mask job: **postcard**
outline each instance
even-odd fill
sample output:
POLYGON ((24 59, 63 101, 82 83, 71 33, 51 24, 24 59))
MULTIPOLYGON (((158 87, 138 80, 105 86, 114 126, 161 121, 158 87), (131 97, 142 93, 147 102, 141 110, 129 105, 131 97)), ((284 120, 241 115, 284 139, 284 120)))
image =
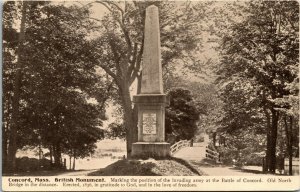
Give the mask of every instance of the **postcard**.
POLYGON ((2 6, 2 191, 245 191, 284 190, 295 191, 300 189, 299 170, 299 5, 296 1, 128 1, 3 1, 2 6))

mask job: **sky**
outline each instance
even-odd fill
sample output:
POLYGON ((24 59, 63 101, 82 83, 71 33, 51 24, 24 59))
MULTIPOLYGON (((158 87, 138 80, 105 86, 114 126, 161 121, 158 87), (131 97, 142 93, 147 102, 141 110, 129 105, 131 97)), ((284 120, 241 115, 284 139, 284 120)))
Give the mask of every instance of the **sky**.
MULTIPOLYGON (((207 73, 209 75, 201 74, 190 73, 186 70, 185 70, 183 65, 177 62, 176 67, 176 74, 182 77, 187 80, 194 81, 201 83, 212 83, 216 77, 212 74, 214 73, 208 69, 204 69, 207 73)), ((199 59, 207 60, 211 58, 214 62, 218 62, 218 53, 213 47, 217 43, 213 43, 209 41, 210 36, 206 33, 204 32, 202 36, 203 40, 203 48, 201 53, 199 53, 199 59)), ((91 10, 92 14, 91 16, 92 18, 101 19, 108 10, 102 5, 99 3, 92 3, 91 10)), ((83 6, 91 3, 91 1, 53 1, 53 4, 55 4, 74 5, 83 6)), ((106 123, 105 121, 105 126, 114 121, 116 120, 111 116, 111 112, 115 110, 114 109, 113 107, 110 103, 107 109, 108 117, 110 117, 106 123)), ((132 84, 131 89, 131 93, 132 97, 136 92, 137 88, 137 83, 136 81, 132 84)), ((17 27, 20 23, 16 23, 17 27)), ((222 3, 220 3, 219 6, 222 6, 222 3)))
MULTIPOLYGON (((73 0, 62 1, 59 0, 54 2, 58 4, 62 3, 66 5, 77 5, 82 6, 90 4, 91 6, 91 17, 97 19, 102 19, 102 17, 109 11, 101 4, 96 2, 90 1, 71 1, 73 0)), ((218 55, 217 51, 214 50, 213 46, 215 46, 215 43, 209 41, 210 37, 208 33, 203 33, 202 37, 203 39, 203 51, 200 55, 199 53, 199 58, 208 59, 212 59, 217 62, 218 60, 218 55)), ((205 68, 206 72, 210 75, 200 74, 196 75, 187 73, 187 74, 188 75, 183 77, 189 79, 192 81, 194 81, 202 83, 211 83, 213 82, 215 78, 212 73, 212 72, 205 68)), ((177 69, 176 73, 180 75, 184 75, 180 72, 184 71, 182 67, 177 67, 177 69)), ((132 87, 132 88, 133 93, 136 89, 136 83, 134 83, 132 87)), ((216 8, 218 6, 223 6, 223 2, 220 2, 216 4, 216 8)), ((122 3, 121 6, 122 8, 122 3)))
MULTIPOLYGON (((212 72, 208 69, 204 69, 207 74, 199 74, 195 75, 195 73, 190 73, 189 71, 185 70, 183 65, 177 62, 176 67, 176 71, 175 73, 180 76, 184 79, 201 83, 211 83, 214 81, 215 77, 212 72)), ((78 2, 70 1, 58 2, 54 2, 58 4, 62 3, 66 5, 77 5, 82 6, 86 5, 91 3, 91 6, 92 18, 101 19, 108 11, 104 6, 99 3, 92 3, 90 2, 92 1, 82 1, 78 2)), ((216 44, 211 42, 210 43, 209 38, 210 38, 208 34, 203 33, 203 49, 201 53, 199 53, 199 59, 201 59, 206 60, 211 59, 216 62, 218 61, 218 54, 213 47, 216 44)), ((110 104, 109 102, 107 109, 106 110, 108 118, 108 120, 104 122, 104 127, 107 127, 107 125, 115 121, 115 117, 112 117, 112 113, 115 109, 111 102, 110 104)), ((132 84, 131 89, 131 96, 135 95, 136 93, 137 87, 137 83, 136 81, 132 84)))

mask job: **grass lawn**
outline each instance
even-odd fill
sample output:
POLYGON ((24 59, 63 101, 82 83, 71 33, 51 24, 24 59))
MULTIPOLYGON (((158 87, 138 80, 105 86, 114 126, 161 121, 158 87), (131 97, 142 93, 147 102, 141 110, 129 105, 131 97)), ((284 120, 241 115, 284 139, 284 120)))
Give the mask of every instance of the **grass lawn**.
POLYGON ((92 176, 148 176, 198 176, 203 174, 193 168, 190 164, 185 161, 181 159, 174 158, 165 159, 155 160, 156 159, 138 160, 128 159, 120 160, 106 167, 90 173, 87 175, 92 176))

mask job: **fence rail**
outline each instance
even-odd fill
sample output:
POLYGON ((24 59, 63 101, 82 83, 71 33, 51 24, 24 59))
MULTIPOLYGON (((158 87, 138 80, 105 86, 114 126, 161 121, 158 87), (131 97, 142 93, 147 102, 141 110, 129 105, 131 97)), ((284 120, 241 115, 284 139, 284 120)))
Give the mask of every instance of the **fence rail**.
POLYGON ((177 152, 177 151, 183 147, 186 147, 191 145, 191 141, 189 140, 179 140, 181 141, 177 142, 170 147, 170 151, 171 155, 172 155, 177 152))
POLYGON ((213 160, 215 160, 217 163, 219 160, 219 153, 211 149, 207 146, 206 147, 206 158, 213 160))

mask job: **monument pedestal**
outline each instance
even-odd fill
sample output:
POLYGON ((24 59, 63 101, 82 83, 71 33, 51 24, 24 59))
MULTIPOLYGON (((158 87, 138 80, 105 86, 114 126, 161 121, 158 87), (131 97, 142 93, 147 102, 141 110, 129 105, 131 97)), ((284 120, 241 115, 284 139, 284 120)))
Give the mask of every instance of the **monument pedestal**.
POLYGON ((165 141, 165 106, 169 104, 169 100, 165 94, 141 94, 133 97, 133 102, 137 105, 138 109, 138 142, 132 144, 132 156, 135 157, 143 157, 141 158, 154 157, 161 158, 166 157, 170 155, 170 144, 165 141))
POLYGON ((134 157, 147 158, 152 157, 157 158, 161 158, 168 157, 170 154, 170 144, 166 142, 137 142, 132 144, 132 156, 134 157))

